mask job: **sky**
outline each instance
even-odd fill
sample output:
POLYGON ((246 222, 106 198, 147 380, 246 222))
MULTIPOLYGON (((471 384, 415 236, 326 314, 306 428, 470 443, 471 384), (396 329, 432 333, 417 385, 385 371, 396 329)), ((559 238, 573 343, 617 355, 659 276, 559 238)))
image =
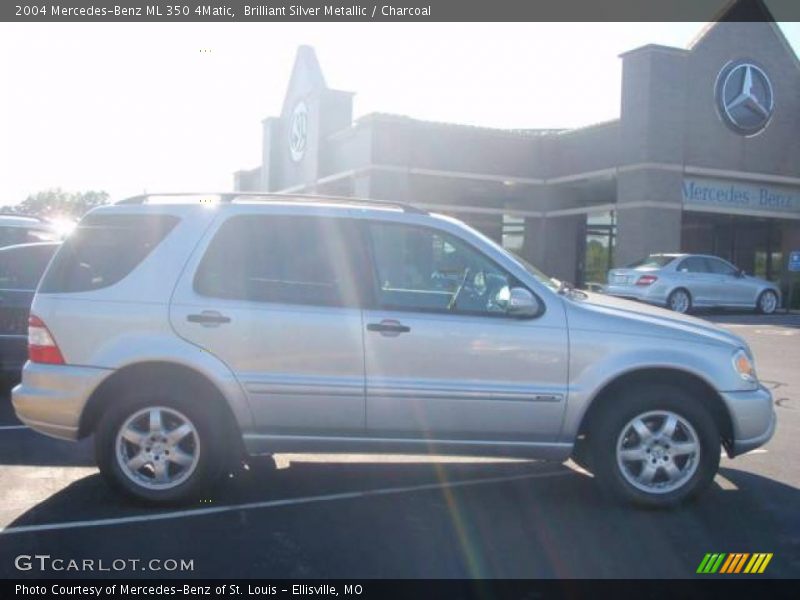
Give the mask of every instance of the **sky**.
MULTIPOLYGON (((700 23, 501 23, 491 24, 449 23, 243 23, 63 24, 1 23, 0 28, 0 205, 17 203, 34 192, 59 187, 67 191, 105 190, 116 200, 145 191, 231 190, 234 171, 260 164, 261 119, 279 113, 298 44, 314 46, 329 87, 355 92, 354 117, 374 112, 398 113, 421 119, 506 128, 572 128, 619 117, 622 52, 650 43, 686 47, 705 25, 700 23)), ((796 53, 800 51, 800 23, 780 24, 796 53)))

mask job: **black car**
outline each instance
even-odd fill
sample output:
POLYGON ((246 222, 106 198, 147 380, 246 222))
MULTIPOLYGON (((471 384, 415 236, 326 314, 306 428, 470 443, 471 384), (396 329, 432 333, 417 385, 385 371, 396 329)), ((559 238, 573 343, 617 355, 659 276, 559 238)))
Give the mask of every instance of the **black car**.
POLYGON ((27 358, 27 324, 30 308, 37 285, 52 256, 61 243, 57 242, 44 242, 17 245, 0 248, 0 376, 7 380, 18 379, 21 368, 27 358))

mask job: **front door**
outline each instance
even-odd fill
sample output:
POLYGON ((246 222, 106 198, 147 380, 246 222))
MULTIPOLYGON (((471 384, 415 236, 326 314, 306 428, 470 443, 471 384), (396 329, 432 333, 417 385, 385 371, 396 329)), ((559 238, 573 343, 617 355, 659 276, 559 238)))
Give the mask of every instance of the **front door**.
POLYGON ((365 356, 367 391, 367 429, 378 437, 409 437, 444 440, 490 440, 554 441, 560 429, 567 391, 567 334, 560 304, 538 318, 518 319, 505 315, 504 300, 512 287, 521 285, 515 278, 470 244, 453 235, 430 228, 403 224, 374 222, 367 224, 367 240, 374 262, 374 306, 365 310, 365 356))
POLYGON ((249 398, 257 427, 264 432, 321 434, 364 432, 365 418, 364 374, 362 322, 353 252, 348 243, 356 238, 352 223, 342 219, 284 215, 266 215, 262 213, 233 216, 222 223, 205 251, 191 261, 177 289, 171 306, 171 322, 180 335, 223 360, 235 374, 249 398))
POLYGON ((708 266, 718 282, 715 288, 714 303, 721 306, 753 306, 755 302, 755 287, 750 281, 739 275, 738 269, 726 261, 712 257, 707 257, 708 266))

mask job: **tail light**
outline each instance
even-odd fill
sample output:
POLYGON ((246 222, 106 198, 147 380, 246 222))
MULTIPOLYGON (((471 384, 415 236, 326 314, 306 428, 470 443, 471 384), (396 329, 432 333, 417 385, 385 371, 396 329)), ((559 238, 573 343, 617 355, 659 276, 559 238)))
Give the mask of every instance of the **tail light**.
POLYGON ((636 282, 636 286, 648 286, 652 284, 657 281, 658 277, 653 275, 642 275, 636 282))
POLYGON ((39 363, 56 364, 66 364, 56 342, 43 321, 35 315, 31 315, 28 320, 28 354, 30 361, 39 363))

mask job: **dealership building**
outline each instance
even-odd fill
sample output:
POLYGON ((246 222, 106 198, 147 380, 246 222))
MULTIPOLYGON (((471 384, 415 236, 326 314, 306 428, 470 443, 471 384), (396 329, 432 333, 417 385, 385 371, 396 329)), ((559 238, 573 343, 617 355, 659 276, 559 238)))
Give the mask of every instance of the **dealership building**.
MULTIPOLYGON (((774 22, 726 22, 727 13, 700 33, 687 49, 648 45, 623 53, 620 118, 576 129, 508 130, 418 120, 413 117, 376 113, 352 120, 352 93, 328 88, 313 49, 300 47, 280 115, 263 120, 262 166, 235 173, 236 190, 349 196, 408 202, 464 220, 555 277, 581 284, 604 280, 608 267, 624 265, 652 252, 695 252, 719 255, 751 273, 779 281, 786 277, 789 251, 800 250, 800 61, 774 22)), ((734 11, 743 3, 737 1, 727 10, 734 11)))

